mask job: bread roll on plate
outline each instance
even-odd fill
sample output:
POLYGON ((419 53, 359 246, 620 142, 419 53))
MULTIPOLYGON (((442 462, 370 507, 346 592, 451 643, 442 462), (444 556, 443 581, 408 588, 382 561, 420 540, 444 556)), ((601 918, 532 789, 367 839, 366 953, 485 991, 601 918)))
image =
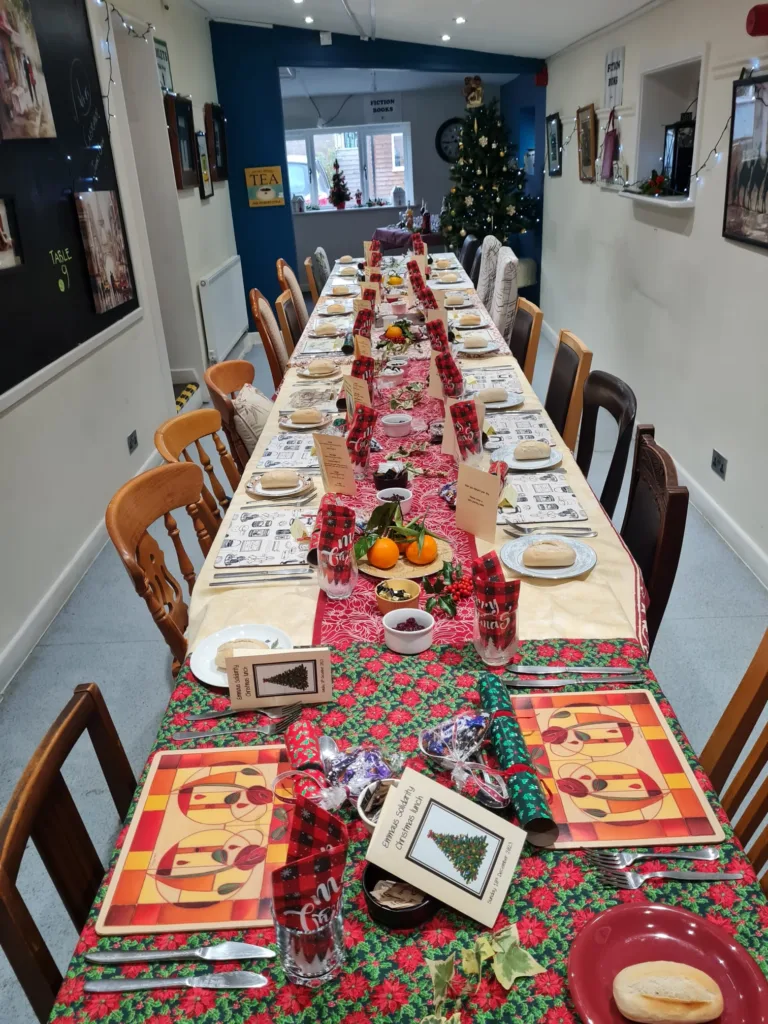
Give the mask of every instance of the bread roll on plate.
POLYGON ((453 265, 452 260, 448 259, 437 259, 435 262, 435 266, 439 269, 448 269, 453 265))
POLYGON ((445 306, 460 306, 465 302, 465 298, 462 294, 448 292, 445 296, 445 306))
POLYGON ((719 1017, 723 1010, 723 998, 719 986, 707 973, 684 964, 668 961, 651 961, 633 965, 618 972, 613 983, 613 994, 619 1011, 630 1020, 647 1024, 675 1024, 680 1021, 689 1024, 704 1024, 719 1017))
POLYGON ((490 387, 491 388, 486 388, 478 392, 477 397, 487 404, 493 403, 504 402, 507 400, 508 394, 504 388, 490 387))
POLYGON ((339 303, 332 303, 327 305, 326 312, 330 314, 344 314, 346 310, 343 304, 339 303))
POLYGON ((299 475, 295 470, 287 469, 279 469, 269 471, 263 474, 260 481, 262 490, 277 489, 286 489, 298 486, 300 481, 299 475))
POLYGON ((314 408, 295 410, 290 417, 291 423, 299 425, 314 424, 318 424, 322 422, 323 416, 320 411, 314 408))
POLYGON ((355 276, 357 273, 357 269, 354 267, 343 267, 339 272, 339 276, 355 276))
POLYGON ((311 360, 307 367, 307 371, 310 376, 321 376, 330 374, 335 370, 335 365, 330 360, 322 359, 311 360))
POLYGON ((463 313, 459 319, 459 325, 463 327, 466 326, 475 326, 481 324, 481 316, 476 313, 463 313))
POLYGON ((549 444, 543 441, 529 440, 518 443, 514 450, 514 458, 519 461, 536 460, 548 458, 551 450, 549 444))
POLYGON ((489 343, 488 339, 485 336, 477 334, 470 334, 463 339, 464 348, 469 349, 479 349, 488 347, 489 343))
POLYGON ((269 645, 262 641, 258 640, 244 638, 236 640, 229 641, 221 645, 217 650, 215 657, 215 663, 217 668, 223 671, 226 670, 226 658, 233 657, 236 651, 245 655, 264 650, 270 650, 269 645))
POLYGON ((332 288, 332 295, 347 295, 349 292, 349 286, 344 284, 340 285, 334 285, 332 288))
POLYGON ((563 568, 573 565, 576 559, 576 552, 571 546, 562 541, 545 540, 531 545, 523 552, 522 561, 524 565, 533 568, 563 568))
POLYGON ((339 262, 346 264, 354 262, 354 258, 350 255, 345 255, 340 258, 339 262))
POLYGON ((335 336, 338 331, 335 325, 326 323, 321 323, 315 327, 315 334, 318 336, 335 336))
POLYGON ((457 273, 453 272, 446 272, 441 274, 440 280, 444 283, 454 283, 459 281, 459 277, 457 273))

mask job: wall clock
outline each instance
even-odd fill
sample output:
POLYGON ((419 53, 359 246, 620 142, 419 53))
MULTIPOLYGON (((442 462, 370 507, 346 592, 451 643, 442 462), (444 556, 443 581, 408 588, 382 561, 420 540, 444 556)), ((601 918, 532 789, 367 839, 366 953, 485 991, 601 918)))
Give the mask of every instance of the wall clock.
POLYGON ((463 118, 451 118, 442 123, 436 132, 435 143, 437 152, 442 159, 450 163, 455 163, 459 157, 459 145, 463 123, 463 118))

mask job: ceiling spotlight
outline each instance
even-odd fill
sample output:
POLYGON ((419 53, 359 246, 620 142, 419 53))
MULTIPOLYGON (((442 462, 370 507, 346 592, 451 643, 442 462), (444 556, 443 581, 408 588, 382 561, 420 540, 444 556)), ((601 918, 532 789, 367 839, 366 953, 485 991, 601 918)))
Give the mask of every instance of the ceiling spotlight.
POLYGON ((443 34, 441 38, 443 42, 445 42, 450 41, 451 37, 451 36, 447 34, 443 34))
POLYGON ((295 1, 293 2, 298 4, 303 2, 303 0, 293 0, 295 1))
POLYGON ((304 20, 306 24, 311 24, 314 22, 314 18, 311 16, 306 16, 304 20))
POLYGON ((459 16, 454 19, 456 24, 458 25, 462 25, 466 23, 466 18, 462 16, 459 16))

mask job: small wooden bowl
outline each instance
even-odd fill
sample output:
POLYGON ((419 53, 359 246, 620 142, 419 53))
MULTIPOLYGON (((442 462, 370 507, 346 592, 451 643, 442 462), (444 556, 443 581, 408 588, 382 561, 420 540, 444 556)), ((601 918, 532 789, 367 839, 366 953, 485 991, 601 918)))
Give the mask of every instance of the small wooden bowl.
POLYGON ((376 588, 376 599, 379 612, 384 615, 391 611, 408 608, 418 608, 421 592, 421 585, 414 580, 404 579, 393 579, 382 581, 376 588), (379 587, 403 590, 411 595, 407 601, 393 601, 379 594, 379 587))

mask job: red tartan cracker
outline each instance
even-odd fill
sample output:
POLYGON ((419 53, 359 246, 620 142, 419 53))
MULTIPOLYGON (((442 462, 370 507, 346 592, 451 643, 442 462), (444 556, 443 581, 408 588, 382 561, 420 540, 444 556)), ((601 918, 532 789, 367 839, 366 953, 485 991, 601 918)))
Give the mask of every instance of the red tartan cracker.
POLYGON ((370 443, 377 417, 376 411, 369 406, 357 405, 352 423, 346 438, 346 443, 353 465, 366 466, 370 449, 370 443))
POLYGON ((438 353, 443 352, 449 352, 449 340, 442 320, 434 320, 426 322, 426 329, 431 345, 432 350, 438 353))
POLYGON ((473 399, 454 403, 449 407, 460 455, 464 459, 471 454, 476 454, 481 448, 481 432, 477 406, 473 399))
POLYGON ((474 560, 472 568, 477 627, 481 641, 485 644, 492 643, 498 649, 508 648, 515 640, 517 635, 517 611, 520 587, 520 580, 507 581, 504 577, 500 561, 495 551, 474 560))
POLYGON ((368 309, 361 309, 356 315, 352 330, 353 335, 360 335, 370 339, 374 320, 374 315, 372 310, 368 309))
POLYGON ((373 388, 375 372, 375 362, 372 356, 358 356, 353 361, 351 369, 351 376, 356 378, 365 380, 368 386, 369 396, 373 399, 373 388))
POLYGON ((441 382, 444 394, 448 397, 460 397, 463 391, 463 377, 453 358, 452 354, 448 351, 437 353, 435 361, 436 366, 441 382))

